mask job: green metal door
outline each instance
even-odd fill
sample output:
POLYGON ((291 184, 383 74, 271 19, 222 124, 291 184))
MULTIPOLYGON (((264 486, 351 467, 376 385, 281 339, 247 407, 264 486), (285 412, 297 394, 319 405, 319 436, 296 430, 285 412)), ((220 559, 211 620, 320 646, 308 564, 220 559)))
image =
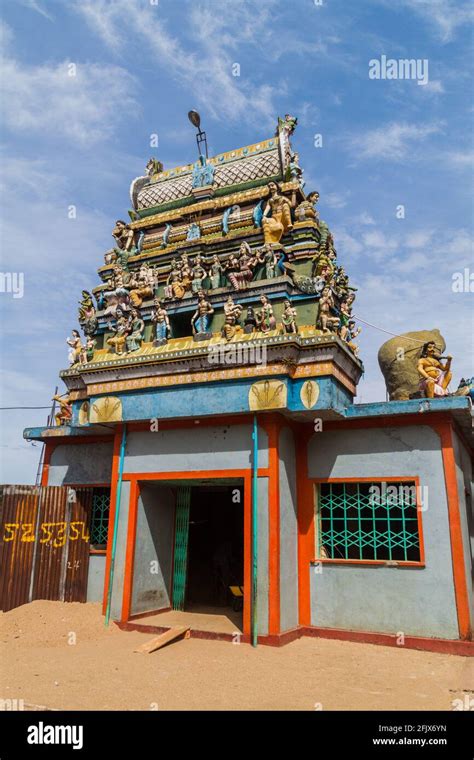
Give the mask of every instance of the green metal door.
POLYGON ((187 486, 177 488, 175 528, 174 563, 173 574, 173 582, 172 605, 173 609, 184 610, 186 586, 187 562, 188 548, 189 520, 191 493, 191 487, 187 486))

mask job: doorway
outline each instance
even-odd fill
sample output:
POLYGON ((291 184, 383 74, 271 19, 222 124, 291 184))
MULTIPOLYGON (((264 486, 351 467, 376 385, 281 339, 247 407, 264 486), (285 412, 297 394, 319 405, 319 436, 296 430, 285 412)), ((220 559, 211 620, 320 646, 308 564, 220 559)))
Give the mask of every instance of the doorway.
POLYGON ((226 616, 241 630, 242 626, 244 563, 244 532, 243 487, 239 485, 203 485, 188 487, 185 493, 178 488, 175 541, 175 574, 173 588, 173 607, 190 613, 226 616), (183 568, 183 554, 185 558, 185 567, 183 568))

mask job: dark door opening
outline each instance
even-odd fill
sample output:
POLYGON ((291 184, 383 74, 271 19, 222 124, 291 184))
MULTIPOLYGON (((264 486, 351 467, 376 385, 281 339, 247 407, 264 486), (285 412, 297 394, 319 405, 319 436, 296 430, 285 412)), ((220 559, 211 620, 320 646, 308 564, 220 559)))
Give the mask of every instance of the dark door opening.
POLYGON ((230 587, 243 587, 243 547, 244 541, 243 518, 243 488, 236 485, 230 486, 204 486, 192 488, 189 519, 189 535, 185 610, 217 613, 241 617, 243 598, 235 595, 230 587))

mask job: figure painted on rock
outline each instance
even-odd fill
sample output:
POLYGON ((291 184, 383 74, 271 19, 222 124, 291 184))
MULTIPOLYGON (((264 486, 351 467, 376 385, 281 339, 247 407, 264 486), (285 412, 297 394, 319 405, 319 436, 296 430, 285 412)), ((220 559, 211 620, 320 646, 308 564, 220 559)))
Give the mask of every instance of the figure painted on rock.
POLYGON ((220 262, 218 255, 214 255, 212 259, 212 263, 210 267, 209 275, 212 289, 218 289, 221 285, 221 279, 223 268, 220 262))
POLYGON ((211 320, 214 310, 210 303, 206 299, 204 291, 200 291, 198 294, 198 303, 197 308, 191 320, 193 336, 195 340, 201 340, 208 339, 213 336, 209 331, 211 320))
POLYGON ((452 376, 450 369, 452 360, 452 356, 447 356, 444 366, 435 343, 431 341, 424 344, 417 367, 420 378, 420 390, 424 393, 427 398, 439 397, 448 395, 447 389, 452 376))
POLYGON ((77 363, 84 363, 84 348, 81 339, 79 331, 75 329, 71 332, 71 336, 66 339, 67 344, 70 346, 70 350, 68 354, 68 359, 71 366, 77 363))
POLYGON ((138 309, 132 309, 129 322, 129 333, 126 337, 126 348, 128 352, 133 352, 140 349, 144 338, 144 334, 145 324, 138 309))
POLYGON ((290 334, 298 334, 298 327, 296 321, 297 316, 297 312, 296 308, 292 307, 291 303, 288 299, 284 301, 284 308, 281 319, 283 327, 285 333, 290 334))
POLYGON ((231 295, 230 294, 224 306, 225 322, 222 331, 223 336, 227 340, 231 340, 235 335, 237 328, 236 327, 241 315, 243 307, 239 304, 235 304, 231 295))
POLYGON ((66 425, 71 421, 72 417, 72 402, 68 394, 61 395, 57 394, 52 397, 52 401, 56 401, 59 405, 59 410, 55 414, 55 420, 57 426, 66 425))
POLYGON ((273 309, 266 295, 262 294, 260 298, 262 306, 256 313, 257 329, 261 332, 266 333, 276 329, 276 320, 274 316, 273 309))
POLYGON ((289 200, 284 196, 279 194, 279 190, 278 185, 274 182, 270 182, 268 185, 270 195, 263 213, 262 224, 265 244, 279 243, 283 235, 293 227, 291 216, 291 205, 289 200))
POLYGON ((121 355, 125 354, 126 348, 126 339, 130 331, 130 323, 129 318, 125 317, 121 309, 117 307, 116 316, 116 322, 115 326, 109 325, 110 329, 114 334, 107 339, 106 343, 114 350, 117 355, 121 355))
POLYGON ((159 299, 155 299, 154 304, 154 308, 151 314, 151 320, 154 325, 154 345, 161 345, 167 342, 171 333, 170 320, 166 308, 161 303, 159 299))
POLYGON ((323 290, 319 303, 319 312, 316 327, 325 333, 335 332, 340 323, 340 318, 331 315, 331 312, 335 307, 333 295, 330 287, 326 286, 323 290))

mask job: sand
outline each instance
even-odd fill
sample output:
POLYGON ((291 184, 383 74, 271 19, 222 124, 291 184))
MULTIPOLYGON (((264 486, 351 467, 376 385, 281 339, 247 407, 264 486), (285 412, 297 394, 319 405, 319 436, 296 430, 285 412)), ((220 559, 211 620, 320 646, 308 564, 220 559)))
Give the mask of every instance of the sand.
POLYGON ((105 629, 100 604, 89 604, 37 601, 5 613, 0 613, 0 697, 23 700, 28 710, 40 705, 51 709, 148 710, 310 710, 452 710, 452 700, 474 695, 474 663, 472 658, 313 638, 302 638, 282 648, 263 646, 253 649, 250 645, 195 639, 180 640, 150 655, 133 653, 135 647, 153 637, 149 634, 122 631, 112 624, 105 629))

